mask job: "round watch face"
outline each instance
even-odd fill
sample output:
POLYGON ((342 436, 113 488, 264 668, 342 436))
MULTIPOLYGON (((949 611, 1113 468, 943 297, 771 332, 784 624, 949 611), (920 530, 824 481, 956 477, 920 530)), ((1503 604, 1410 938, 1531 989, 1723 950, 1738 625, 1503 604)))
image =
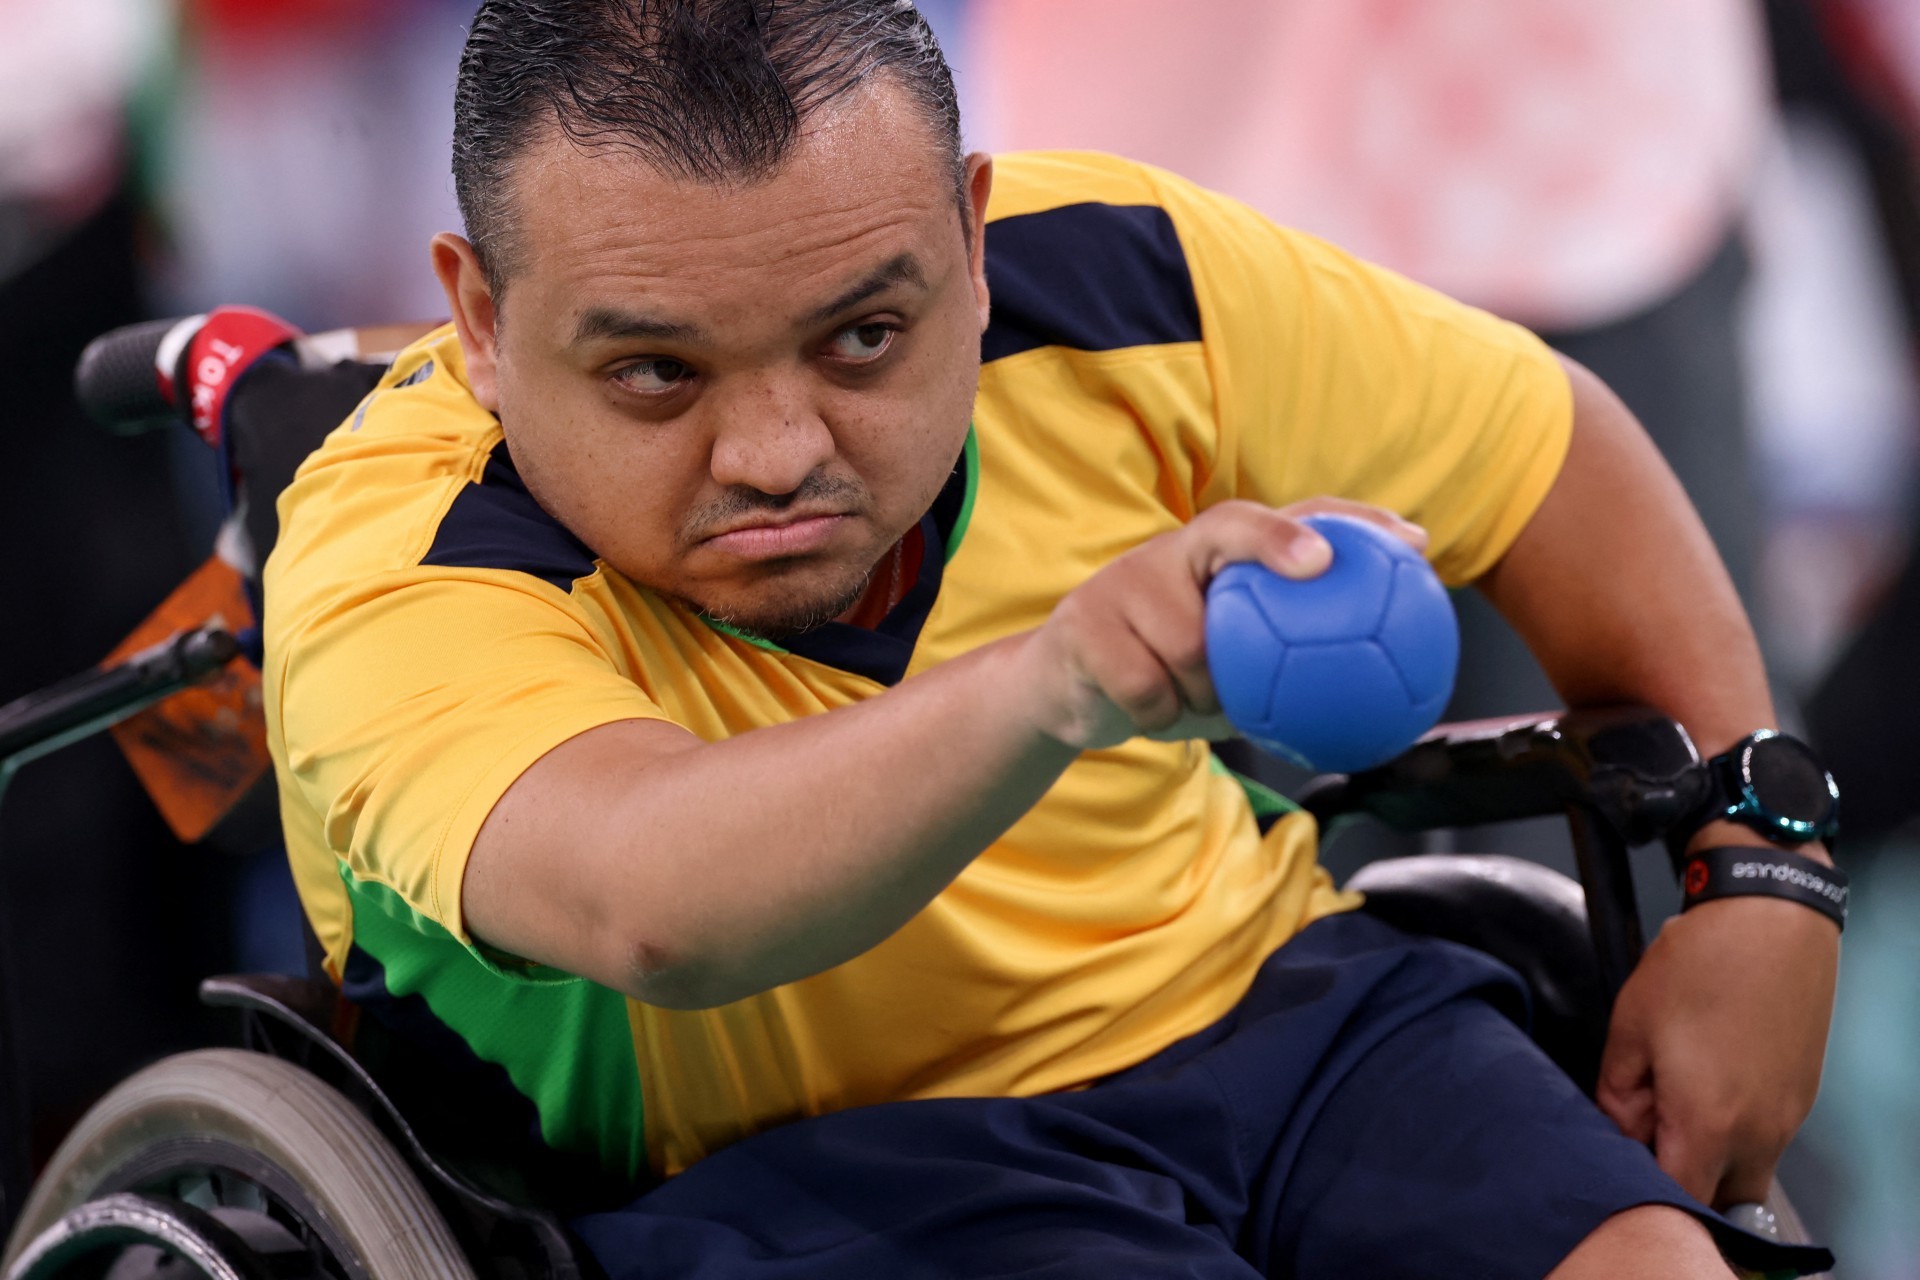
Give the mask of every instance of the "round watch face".
POLYGON ((1807 829, 1816 829, 1830 821, 1838 801, 1834 784, 1807 745, 1791 737, 1772 735, 1753 739, 1745 745, 1738 760, 1740 786, 1746 800, 1768 818, 1785 821, 1807 829))

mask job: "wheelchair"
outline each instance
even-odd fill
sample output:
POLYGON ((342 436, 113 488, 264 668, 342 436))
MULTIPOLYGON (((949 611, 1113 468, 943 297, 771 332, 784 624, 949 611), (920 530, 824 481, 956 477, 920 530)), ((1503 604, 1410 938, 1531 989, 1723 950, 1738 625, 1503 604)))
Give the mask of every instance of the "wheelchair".
MULTIPOLYGON (((566 1231, 567 1182, 463 1132, 460 1109, 403 1042, 354 1009, 314 966, 312 976, 252 975, 207 978, 200 999, 237 1015, 238 1045, 179 1053, 129 1077, 86 1113, 30 1184, 22 1081, 4 1068, 12 1037, 0 971, 0 1113, 13 1137, 0 1143, 0 1280, 265 1280, 577 1280, 600 1270, 566 1231)), ((1516 969, 1532 992, 1534 1039, 1589 1094, 1594 1089, 1611 1003, 1644 948, 1629 856, 1687 813, 1706 782, 1700 757, 1680 725, 1646 708, 1609 708, 1441 726, 1394 761, 1358 774, 1315 778, 1296 797, 1330 841, 1348 823, 1367 819, 1410 833, 1559 815, 1570 824, 1580 881, 1513 857, 1425 854, 1370 863, 1347 881, 1366 895, 1364 910, 1402 929, 1478 947, 1516 969)), ((76 389, 93 415, 123 429, 188 420, 220 448, 234 478, 228 530, 252 543, 247 569, 263 561, 275 535, 273 500, 301 461, 374 385, 404 331, 342 331, 310 337, 268 327, 246 366, 226 369, 218 424, 188 395, 179 321, 117 329, 82 355, 76 389)), ((246 658, 258 636, 217 624, 188 629, 157 645, 0 708, 0 793, 19 764, 107 727, 246 658)), ((1736 1221, 1794 1243, 1808 1237, 1777 1183, 1764 1206, 1741 1206, 1736 1221)))

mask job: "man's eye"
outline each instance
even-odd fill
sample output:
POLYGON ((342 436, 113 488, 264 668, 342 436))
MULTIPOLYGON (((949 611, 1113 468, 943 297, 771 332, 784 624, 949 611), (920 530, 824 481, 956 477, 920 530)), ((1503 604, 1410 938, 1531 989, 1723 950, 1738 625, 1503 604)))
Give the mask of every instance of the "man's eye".
POLYGON ((840 359, 856 362, 869 362, 883 355, 890 347, 898 330, 894 326, 878 322, 853 326, 836 335, 829 346, 833 354, 840 359))
POLYGON ((630 390, 643 393, 669 390, 691 376, 691 370, 684 362, 669 358, 649 358, 627 365, 615 373, 614 377, 630 390))

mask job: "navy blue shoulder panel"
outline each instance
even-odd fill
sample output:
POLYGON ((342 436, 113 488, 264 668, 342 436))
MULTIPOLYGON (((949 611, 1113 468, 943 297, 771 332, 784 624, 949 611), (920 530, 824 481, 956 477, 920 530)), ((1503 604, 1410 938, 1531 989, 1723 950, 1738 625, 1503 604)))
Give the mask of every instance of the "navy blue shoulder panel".
POLYGON ((986 269, 992 304, 991 323, 983 337, 983 360, 992 361, 1045 345, 1090 351, 1197 341, 1202 337, 1200 315, 1191 273, 1171 218, 1161 207, 1083 203, 997 220, 986 229, 986 269))
POLYGON ((457 495, 441 521, 432 544, 420 563, 433 566, 497 569, 529 573, 567 592, 575 580, 595 572, 595 557, 588 548, 540 506, 518 477, 503 439, 494 448, 479 480, 469 484, 457 495))

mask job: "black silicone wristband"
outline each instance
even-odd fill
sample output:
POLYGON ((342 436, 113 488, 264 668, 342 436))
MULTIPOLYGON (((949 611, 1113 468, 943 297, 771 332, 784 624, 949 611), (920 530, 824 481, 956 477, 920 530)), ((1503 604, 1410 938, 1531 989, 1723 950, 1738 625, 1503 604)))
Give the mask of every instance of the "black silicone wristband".
POLYGON ((1684 872, 1682 912, 1707 901, 1737 896, 1767 896, 1784 898, 1816 910, 1844 929, 1849 899, 1848 880, 1844 873, 1808 857, 1780 850, 1749 847, 1717 847, 1699 851, 1688 858, 1684 872))

